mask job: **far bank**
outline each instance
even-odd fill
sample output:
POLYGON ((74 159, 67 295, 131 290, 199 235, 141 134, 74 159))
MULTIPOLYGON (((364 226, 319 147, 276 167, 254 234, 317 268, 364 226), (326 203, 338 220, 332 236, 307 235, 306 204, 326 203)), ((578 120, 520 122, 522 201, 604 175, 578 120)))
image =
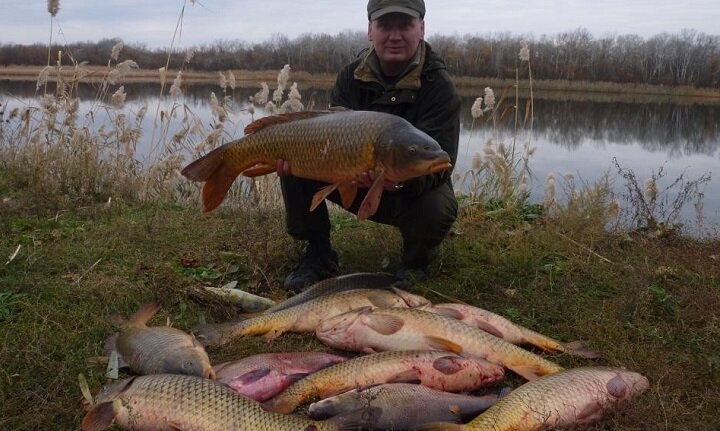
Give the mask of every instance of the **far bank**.
MULTIPOLYGON (((562 80, 532 80, 532 86, 528 79, 515 80, 466 76, 454 76, 453 78, 461 94, 466 96, 481 95, 484 87, 491 87, 505 97, 514 97, 516 89, 519 97, 528 97, 532 90, 532 97, 540 99, 589 100, 600 98, 622 101, 630 101, 637 97, 656 99, 660 101, 681 101, 687 103, 720 104, 720 89, 710 88, 698 88, 687 86, 674 86, 562 80)), ((98 84, 103 82, 112 68, 101 66, 63 66, 58 69, 64 80, 98 84)), ((277 70, 240 70, 232 70, 237 86, 245 88, 259 88, 261 82, 268 82, 272 88, 278 74, 277 70)), ((0 81, 36 81, 44 68, 40 66, 0 66, 0 81)), ((335 74, 312 74, 302 71, 291 71, 291 80, 306 88, 330 89, 334 83, 335 74)), ((221 74, 228 71, 204 71, 182 70, 182 80, 184 85, 219 83, 221 74)), ((131 69, 123 76, 122 83, 161 83, 161 72, 154 69, 131 69)), ((168 88, 177 74, 177 70, 167 70, 165 84, 168 88)), ((52 67, 48 76, 48 82, 57 81, 58 67, 52 67)))

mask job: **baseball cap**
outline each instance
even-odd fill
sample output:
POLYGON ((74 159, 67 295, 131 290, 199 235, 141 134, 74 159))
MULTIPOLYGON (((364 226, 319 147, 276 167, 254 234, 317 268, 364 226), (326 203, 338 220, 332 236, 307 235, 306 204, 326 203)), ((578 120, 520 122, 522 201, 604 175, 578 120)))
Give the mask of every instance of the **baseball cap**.
POLYGON ((372 21, 377 19, 386 14, 391 13, 403 13, 418 18, 423 18, 425 14, 425 5, 424 0, 369 0, 367 5, 368 19, 372 21))

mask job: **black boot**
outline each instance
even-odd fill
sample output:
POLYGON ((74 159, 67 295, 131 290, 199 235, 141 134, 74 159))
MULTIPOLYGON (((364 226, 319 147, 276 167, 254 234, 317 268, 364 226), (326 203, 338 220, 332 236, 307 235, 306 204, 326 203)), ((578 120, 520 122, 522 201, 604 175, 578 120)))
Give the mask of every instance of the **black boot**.
POLYGON ((405 247, 400 265, 396 268, 395 276, 398 280, 398 285, 412 286, 416 283, 425 281, 429 278, 428 273, 428 268, 430 264, 438 256, 438 246, 430 247, 415 244, 417 245, 405 247))
POLYGON ((318 245, 318 243, 310 242, 299 262, 284 280, 283 289, 290 292, 298 293, 308 286, 328 278, 338 275, 339 271, 338 262, 338 255, 331 247, 329 242, 318 245))

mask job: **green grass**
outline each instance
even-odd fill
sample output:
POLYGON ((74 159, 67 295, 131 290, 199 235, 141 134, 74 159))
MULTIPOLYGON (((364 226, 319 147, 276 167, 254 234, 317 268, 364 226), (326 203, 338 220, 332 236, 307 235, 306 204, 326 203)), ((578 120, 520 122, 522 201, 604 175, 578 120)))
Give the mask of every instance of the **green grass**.
MULTIPOLYGON (((45 211, 15 199, 0 205, 0 430, 76 430, 83 415, 77 379, 79 373, 86 375, 94 392, 104 383, 104 367, 88 360, 102 354, 103 340, 114 331, 109 319, 112 314, 129 315, 145 302, 158 300, 163 308, 152 324, 161 325, 169 318, 176 327, 186 330, 201 319, 217 323, 239 316, 231 306, 197 296, 193 287, 207 282, 217 286, 237 279, 242 289, 277 299, 284 297, 279 287, 300 248, 285 234, 283 210, 245 211, 220 210, 204 216, 198 209, 171 205, 90 204, 70 211, 45 211), (4 262, 20 243, 21 252, 8 266, 4 262)), ((538 217, 538 210, 530 207, 509 213, 495 208, 464 211, 433 269, 434 277, 414 289, 435 302, 447 302, 448 296, 497 312, 526 326, 562 340, 584 339, 605 355, 596 362, 564 356, 554 358, 564 366, 604 365, 623 366, 647 375, 652 385, 649 391, 627 407, 609 415, 591 430, 717 430, 720 423, 720 286, 719 242, 675 238, 650 238, 637 234, 615 236, 538 217), (558 234, 561 225, 574 242, 558 234)), ((399 259, 399 235, 391 228, 336 214, 332 215, 333 237, 344 272, 392 269, 399 259)), ((209 353, 214 363, 258 352, 326 348, 310 336, 290 334, 268 345, 261 339, 249 339, 209 353)))

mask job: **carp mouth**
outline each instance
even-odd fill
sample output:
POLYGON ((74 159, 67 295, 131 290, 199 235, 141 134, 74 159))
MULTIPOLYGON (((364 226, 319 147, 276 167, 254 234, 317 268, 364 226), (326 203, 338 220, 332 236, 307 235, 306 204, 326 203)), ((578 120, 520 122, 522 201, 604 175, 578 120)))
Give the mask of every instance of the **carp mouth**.
POLYGON ((440 172, 448 169, 452 167, 451 163, 447 161, 441 161, 433 163, 429 166, 429 172, 432 173, 440 172))

